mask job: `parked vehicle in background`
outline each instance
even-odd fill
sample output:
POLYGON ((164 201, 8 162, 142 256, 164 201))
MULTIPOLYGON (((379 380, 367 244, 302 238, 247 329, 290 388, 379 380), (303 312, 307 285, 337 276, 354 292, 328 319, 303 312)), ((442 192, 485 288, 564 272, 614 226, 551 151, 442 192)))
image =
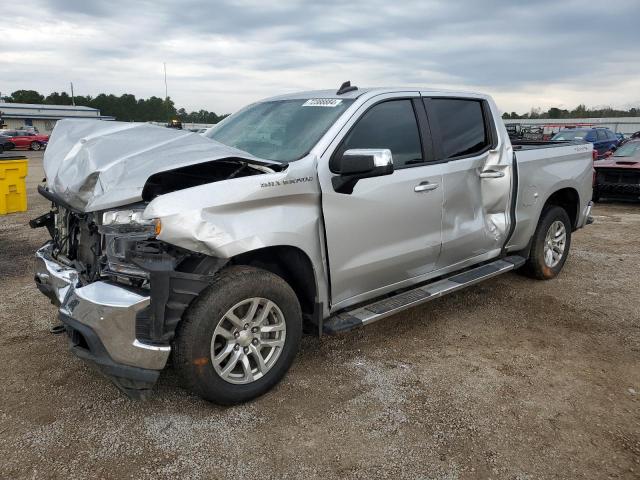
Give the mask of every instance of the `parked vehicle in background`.
POLYGON ((14 146, 9 137, 7 137, 0 135, 0 154, 7 150, 11 150, 14 146))
POLYGON ((66 120, 56 124, 54 140, 43 158, 47 184, 38 191, 52 202, 52 210, 31 222, 32 227, 46 227, 52 238, 36 252, 36 285, 57 305, 75 354, 97 366, 130 396, 147 396, 170 357, 185 386, 208 400, 224 404, 243 402, 265 393, 282 378, 294 360, 303 331, 333 334, 368 324, 522 266, 531 277, 545 281, 558 276, 569 254, 572 233, 589 222, 593 176, 592 148, 582 142, 510 142, 495 102, 488 95, 414 88, 359 89, 346 83, 338 90, 295 93, 257 102, 232 115, 202 136, 143 124, 66 120))
POLYGON ((616 136, 609 128, 601 127, 593 127, 595 128, 582 129, 565 129, 560 131, 551 138, 552 141, 583 141, 591 143, 594 145, 594 149, 598 151, 598 155, 602 157, 608 151, 615 150, 620 142, 616 136))
POLYGON ((621 198, 640 199, 640 140, 630 140, 616 150, 612 155, 605 159, 594 162, 595 176, 594 194, 593 197, 594 201, 599 201, 602 197, 617 198, 621 198))
POLYGON ((616 131, 615 135, 618 139, 619 143, 619 145, 625 141, 626 139, 623 133, 617 132, 616 131))
POLYGON ((506 127, 510 140, 518 140, 539 141, 544 140, 543 129, 542 127, 529 125, 512 124, 508 124, 506 127))
POLYGON ((21 148, 32 150, 40 150, 48 145, 49 135, 43 135, 28 131, 12 130, 0 130, 0 135, 9 139, 8 145, 12 145, 12 148, 21 148))

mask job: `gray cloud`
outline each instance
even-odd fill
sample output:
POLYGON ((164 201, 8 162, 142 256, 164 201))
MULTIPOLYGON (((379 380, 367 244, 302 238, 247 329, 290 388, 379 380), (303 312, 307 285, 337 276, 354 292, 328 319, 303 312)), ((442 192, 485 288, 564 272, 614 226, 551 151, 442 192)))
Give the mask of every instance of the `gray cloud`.
POLYGON ((505 110, 554 105, 573 106, 578 103, 623 105, 640 101, 640 30, 636 27, 640 6, 636 0, 600 2, 542 0, 534 2, 498 0, 476 1, 423 1, 396 3, 381 1, 295 1, 270 3, 253 0, 225 1, 190 0, 182 1, 132 1, 90 2, 79 0, 26 0, 21 11, 38 11, 37 26, 31 14, 13 16, 0 27, 4 56, 0 56, 0 80, 0 92, 33 87, 45 93, 63 88, 72 79, 82 93, 131 92, 138 96, 163 95, 162 61, 169 64, 170 94, 178 105, 190 108, 203 107, 221 112, 230 111, 258 98, 291 90, 334 87, 347 78, 361 85, 404 84, 476 89, 491 92, 505 110), (29 41, 15 34, 29 28, 29 41))

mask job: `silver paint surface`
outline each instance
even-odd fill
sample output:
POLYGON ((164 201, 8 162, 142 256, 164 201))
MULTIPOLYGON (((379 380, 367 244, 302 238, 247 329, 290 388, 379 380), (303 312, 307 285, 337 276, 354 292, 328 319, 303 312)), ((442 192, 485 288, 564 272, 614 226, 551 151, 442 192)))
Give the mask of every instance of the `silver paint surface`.
MULTIPOLYGON (((263 247, 286 245, 298 248, 307 255, 313 265, 319 301, 323 303, 323 315, 371 298, 499 256, 513 221, 517 224, 506 250, 515 252, 525 247, 533 234, 544 202, 559 188, 570 187, 578 191, 580 199, 578 227, 584 226, 591 189, 592 160, 589 146, 562 146, 517 152, 519 179, 515 220, 510 217, 513 171, 513 150, 497 108, 489 96, 471 93, 390 88, 357 90, 343 97, 356 99, 306 156, 279 173, 265 168, 265 174, 216 182, 165 194, 151 201, 145 211, 145 218, 159 218, 163 224, 159 239, 187 249, 225 259, 263 247), (384 99, 421 96, 475 97, 489 101, 498 135, 498 147, 477 157, 399 169, 391 175, 360 180, 351 196, 334 192, 327 162, 348 130, 370 105, 384 99), (424 181, 440 184, 435 190, 416 192, 414 187, 424 181), (480 173, 488 171, 504 172, 501 178, 481 178, 480 173)), ((202 161, 232 157, 252 158, 249 154, 217 144, 203 137, 155 127, 93 122, 93 126, 71 125, 54 132, 44 163, 53 190, 93 211, 138 201, 144 182, 152 173, 202 161), (151 136, 135 149, 127 140, 147 131, 151 136), (98 173, 95 187, 89 188, 94 171, 98 173)), ((334 91, 296 93, 270 99, 309 98, 337 98, 334 91)))
POLYGON ((152 174, 185 166, 232 157, 253 160, 257 159, 245 152, 226 146, 195 133, 156 126, 145 123, 135 123, 68 119, 57 122, 44 155, 44 167, 48 188, 59 195, 74 208, 86 212, 105 209, 140 201, 145 182, 152 174))

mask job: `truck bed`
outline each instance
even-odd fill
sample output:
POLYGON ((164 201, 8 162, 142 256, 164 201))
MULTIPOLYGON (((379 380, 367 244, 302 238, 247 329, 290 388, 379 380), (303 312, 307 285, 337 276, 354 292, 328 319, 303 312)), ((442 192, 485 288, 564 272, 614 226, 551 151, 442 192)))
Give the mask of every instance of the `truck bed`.
POLYGON ((515 154, 518 182, 516 208, 516 227, 506 250, 513 252, 526 247, 534 232, 543 207, 548 199, 548 192, 556 192, 563 189, 567 189, 566 195, 578 195, 580 210, 573 213, 574 228, 579 228, 586 220, 586 207, 592 196, 593 166, 592 154, 593 145, 587 142, 577 141, 515 141, 512 143, 515 154))
POLYGON ((587 145, 589 142, 579 141, 560 141, 546 140, 548 141, 540 140, 511 140, 514 151, 530 150, 534 149, 551 148, 562 146, 575 145, 587 145))

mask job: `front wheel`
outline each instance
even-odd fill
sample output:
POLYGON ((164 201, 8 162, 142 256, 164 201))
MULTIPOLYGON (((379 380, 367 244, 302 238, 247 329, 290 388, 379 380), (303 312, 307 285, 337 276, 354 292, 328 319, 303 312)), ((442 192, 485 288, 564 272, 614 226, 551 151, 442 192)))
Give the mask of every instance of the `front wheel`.
POLYGON ((571 240, 571 221, 565 209, 557 206, 553 206, 543 211, 534 235, 529 258, 525 266, 525 273, 534 278, 544 280, 555 278, 562 269, 569 252, 571 240))
POLYGON ((270 272, 257 268, 242 266, 234 266, 221 271, 214 282, 188 309, 178 329, 174 343, 174 363, 187 388, 207 400, 224 405, 245 402, 265 393, 280 381, 293 362, 298 349, 302 331, 302 318, 300 306, 294 291, 282 278, 270 272))
POLYGON ((34 142, 36 141, 30 143, 30 149, 34 151, 39 151, 41 148, 41 144, 38 142, 34 142))

